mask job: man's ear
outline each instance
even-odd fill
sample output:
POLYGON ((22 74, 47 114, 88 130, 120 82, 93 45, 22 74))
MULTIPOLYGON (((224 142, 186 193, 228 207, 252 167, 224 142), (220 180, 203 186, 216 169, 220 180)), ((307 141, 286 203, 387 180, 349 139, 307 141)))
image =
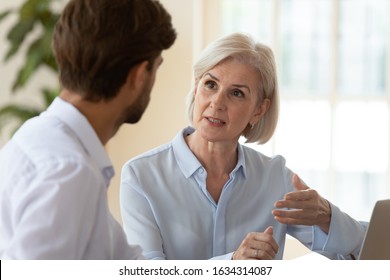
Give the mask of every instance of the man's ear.
POLYGON ((148 78, 150 71, 148 70, 148 66, 149 62, 147 61, 143 61, 134 66, 129 72, 127 78, 127 82, 132 88, 137 89, 138 89, 142 88, 148 78))

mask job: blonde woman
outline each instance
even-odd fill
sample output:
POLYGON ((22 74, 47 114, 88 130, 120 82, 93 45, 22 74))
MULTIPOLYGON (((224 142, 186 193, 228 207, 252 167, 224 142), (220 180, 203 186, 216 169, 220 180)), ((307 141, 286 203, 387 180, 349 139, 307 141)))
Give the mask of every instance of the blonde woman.
POLYGON ((192 125, 179 132, 171 142, 132 159, 125 164, 122 170, 121 193, 121 207, 125 230, 129 242, 141 244, 148 259, 282 259, 286 234, 292 235, 310 249, 334 258, 346 259, 358 255, 367 225, 356 222, 303 183, 285 164, 285 160, 282 156, 269 157, 239 143, 239 138, 244 135, 248 142, 266 143, 272 136, 277 125, 279 101, 278 88, 274 57, 271 50, 266 46, 255 42, 248 36, 241 34, 232 34, 216 41, 204 50, 194 67, 194 82, 188 97, 188 114, 192 125))

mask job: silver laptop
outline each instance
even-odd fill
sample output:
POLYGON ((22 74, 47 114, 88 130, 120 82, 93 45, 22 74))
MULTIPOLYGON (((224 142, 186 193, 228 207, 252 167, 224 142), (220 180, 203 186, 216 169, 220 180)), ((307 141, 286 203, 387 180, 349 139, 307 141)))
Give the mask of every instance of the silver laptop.
POLYGON ((359 260, 390 260, 390 199, 386 200, 381 200, 377 201, 374 207, 371 217, 370 221, 363 243, 361 251, 359 256, 359 260))

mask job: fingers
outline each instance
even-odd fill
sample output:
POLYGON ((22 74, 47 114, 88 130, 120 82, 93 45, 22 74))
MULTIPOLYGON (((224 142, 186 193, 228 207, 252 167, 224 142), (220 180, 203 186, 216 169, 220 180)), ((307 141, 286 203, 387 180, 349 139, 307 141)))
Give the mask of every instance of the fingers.
POLYGON ((279 209, 274 209, 272 213, 277 221, 284 224, 309 225, 318 225, 324 232, 328 232, 329 230, 331 214, 331 208, 329 202, 319 195, 317 191, 308 187, 295 173, 292 177, 292 183, 296 191, 285 194, 284 199, 275 202, 274 206, 279 209))
POLYGON ((312 208, 318 196, 318 193, 314 190, 305 190, 307 191, 303 191, 292 193, 290 193, 285 195, 285 199, 281 200, 275 202, 274 205, 276 208, 281 208, 302 209, 308 209, 312 208))
POLYGON ((272 235, 273 233, 273 227, 268 227, 263 233, 259 232, 255 232, 249 233, 243 241, 237 250, 234 255, 234 260, 241 259, 253 259, 270 260, 274 259, 279 249, 279 247, 272 235))
POLYGON ((313 214, 314 216, 316 211, 314 210, 318 208, 318 194, 315 190, 311 189, 300 179, 298 175, 293 174, 292 179, 292 183, 296 191, 285 194, 284 199, 275 202, 274 206, 280 209, 274 209, 272 213, 277 221, 286 224, 296 224, 309 225, 313 223, 313 214))
POLYGON ((284 199, 278 201, 273 205, 277 208, 285 208, 306 209, 310 209, 315 200, 318 196, 318 194, 315 190, 311 189, 300 179, 298 175, 293 174, 292 179, 292 183, 296 191, 285 194, 284 199), (301 203, 303 202, 309 202, 307 203, 301 203))
POLYGON ((297 174, 293 174, 292 178, 292 182, 294 186, 297 191, 309 189, 309 188, 300 178, 297 174))
POLYGON ((271 235, 273 234, 273 228, 274 227, 271 226, 267 227, 267 229, 263 232, 271 235))
POLYGON ((268 243, 266 244, 269 244, 274 252, 275 256, 278 251, 279 247, 273 237, 273 228, 274 227, 271 226, 267 227, 263 234, 259 233, 255 233, 254 238, 259 241, 264 241, 268 243), (265 234, 267 235, 264 235, 265 234))
POLYGON ((315 224, 316 217, 317 217, 319 208, 318 203, 318 193, 314 190, 310 190, 304 191, 305 195, 300 195, 298 199, 291 199, 288 197, 284 200, 275 201, 274 205, 277 209, 272 210, 272 213, 277 221, 284 224, 292 224, 311 225, 315 224))
POLYGON ((248 243, 246 243, 248 249, 249 248, 258 249, 264 252, 268 252, 268 254, 272 256, 272 258, 275 256, 279 248, 278 244, 276 242, 273 237, 269 232, 273 232, 273 231, 272 227, 269 227, 268 229, 267 227, 268 233, 263 233, 259 232, 249 233, 246 239, 248 239, 248 243))
POLYGON ((272 211, 272 213, 277 221, 284 224, 294 224, 307 225, 311 225, 313 224, 313 220, 309 212, 300 209, 288 210, 280 210, 276 209, 272 211))
POLYGON ((285 199, 296 200, 305 200, 309 198, 310 196, 310 188, 301 180, 297 174, 293 174, 292 179, 292 184, 296 190, 297 191, 288 193, 285 195, 285 199))

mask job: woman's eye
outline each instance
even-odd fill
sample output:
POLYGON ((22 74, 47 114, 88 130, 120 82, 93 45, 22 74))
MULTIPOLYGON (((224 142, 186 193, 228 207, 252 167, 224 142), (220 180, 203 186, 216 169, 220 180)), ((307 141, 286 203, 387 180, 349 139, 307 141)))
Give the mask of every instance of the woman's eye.
POLYGON ((232 94, 237 97, 244 97, 244 93, 242 91, 238 90, 233 90, 233 93, 232 94))
POLYGON ((214 81, 206 81, 205 83, 205 87, 208 89, 216 89, 217 85, 214 81))

